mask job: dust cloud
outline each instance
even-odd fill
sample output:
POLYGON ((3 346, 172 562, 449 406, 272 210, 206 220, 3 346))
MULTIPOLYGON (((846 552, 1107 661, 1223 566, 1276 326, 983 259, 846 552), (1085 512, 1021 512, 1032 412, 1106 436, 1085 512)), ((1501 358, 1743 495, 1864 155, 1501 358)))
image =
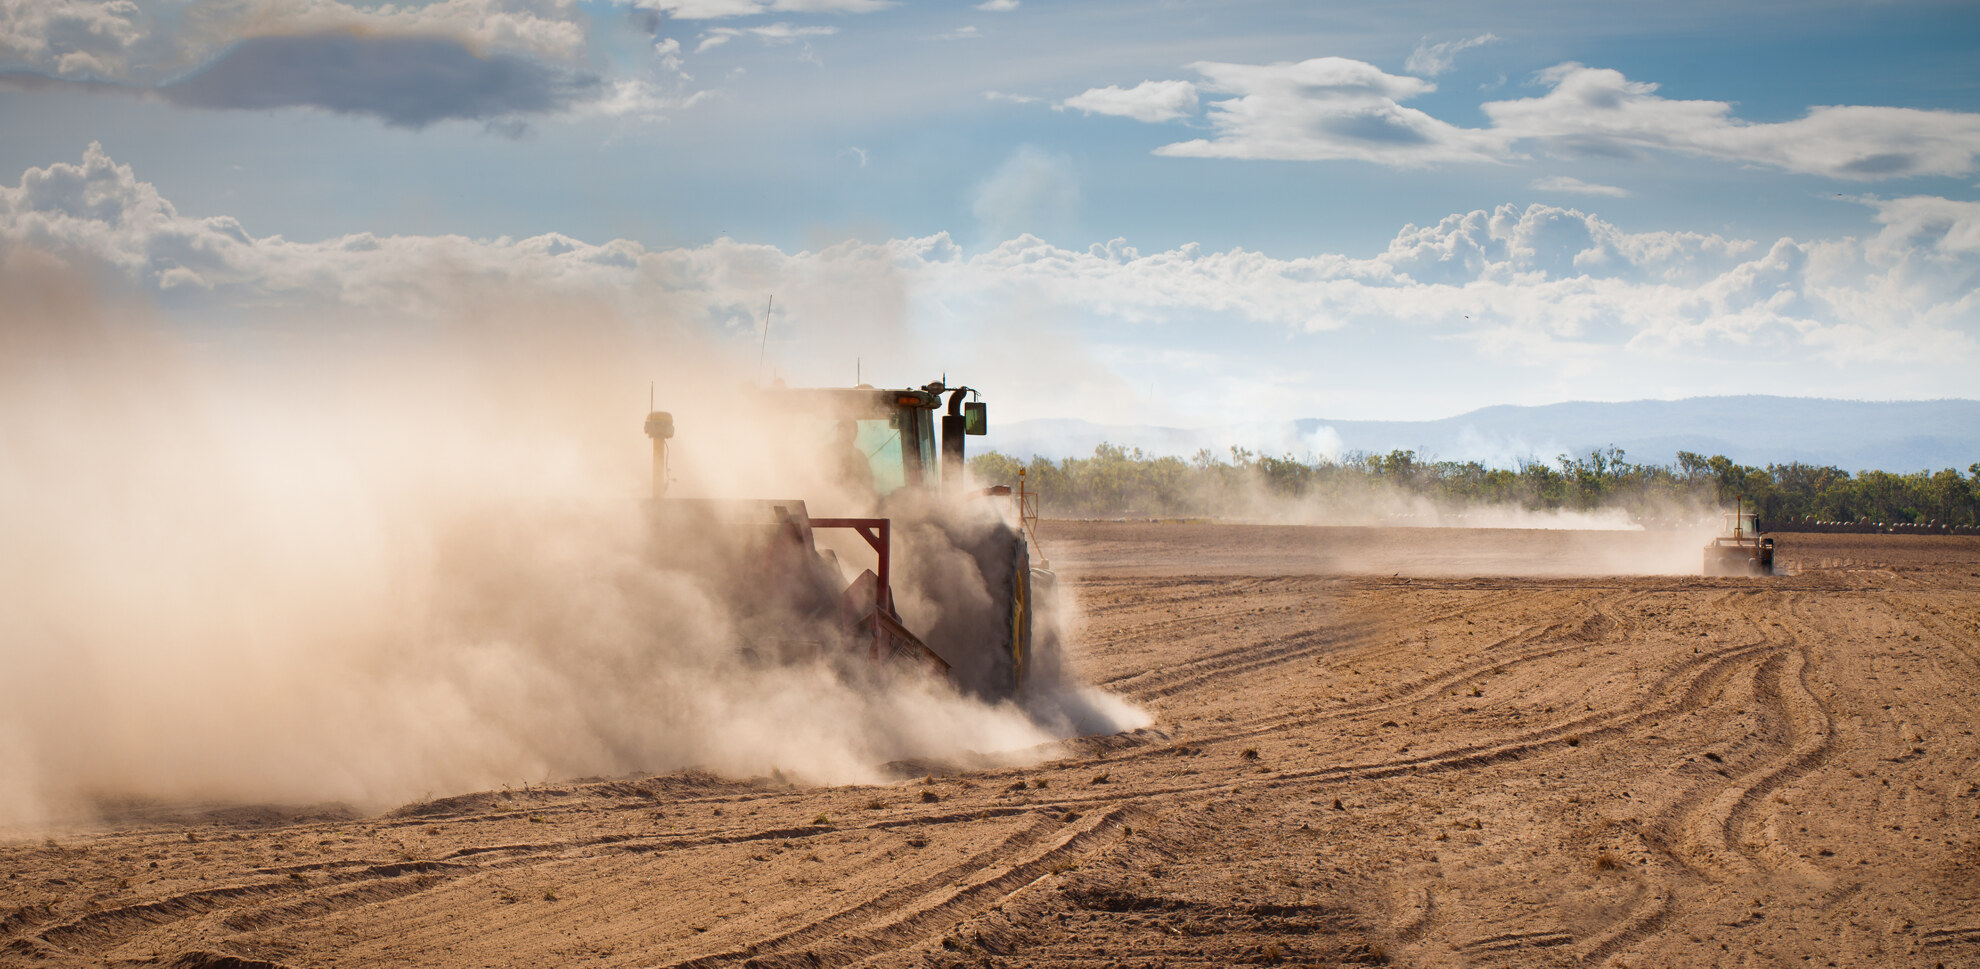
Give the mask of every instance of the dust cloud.
POLYGON ((1314 526, 1312 547, 1288 550, 1309 569, 1347 573, 1525 576, 1696 575, 1701 571, 1703 545, 1724 529, 1722 510, 1678 497, 1634 495, 1593 508, 1530 508, 1514 503, 1439 498, 1412 491, 1407 487, 1358 475, 1293 496, 1273 488, 1248 466, 1225 479, 1204 481, 1171 502, 1207 520, 1235 525, 1314 526), (1536 532, 1586 533, 1563 541, 1543 540, 1536 532), (1550 550, 1537 556, 1533 550, 1543 544, 1550 550))
MULTIPOLYGON (((85 277, 33 252, 11 251, 0 268, 0 830, 86 819, 95 804, 122 800, 344 803, 367 811, 432 796, 572 777, 699 766, 736 777, 776 773, 811 783, 880 780, 887 762, 1039 747, 1077 731, 1120 729, 1141 715, 1062 676, 1024 705, 978 701, 918 672, 830 657, 768 662, 717 553, 719 535, 688 536, 658 568, 641 497, 648 493, 648 447, 639 430, 649 381, 657 379, 682 424, 682 493, 780 497, 801 447, 749 433, 749 393, 706 336, 647 320, 632 326, 606 309, 463 286, 457 315, 442 324, 316 318, 225 330, 162 322, 143 305, 107 302, 85 277)), ((935 570, 903 586, 910 622, 939 622, 946 598, 923 586, 935 570)), ((940 559, 943 542, 907 528, 903 559, 940 559)))
POLYGON ((1574 509, 1532 509, 1504 503, 1440 501, 1384 485, 1353 496, 1296 500, 1261 494, 1245 504, 1243 520, 1365 530, 1367 535, 1335 544, 1328 554, 1330 567, 1342 572, 1440 576, 1465 575, 1526 576, 1691 575, 1701 572, 1703 546, 1720 530, 1711 511, 1680 502, 1574 509), (1578 534, 1558 540, 1541 538, 1540 532, 1570 532, 1578 534))

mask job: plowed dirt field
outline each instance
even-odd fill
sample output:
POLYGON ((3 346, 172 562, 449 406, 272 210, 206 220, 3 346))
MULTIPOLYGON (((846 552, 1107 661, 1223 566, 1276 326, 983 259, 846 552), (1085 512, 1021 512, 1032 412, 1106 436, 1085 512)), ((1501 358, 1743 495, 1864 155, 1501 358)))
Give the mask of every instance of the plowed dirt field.
POLYGON ((1776 578, 1603 574, 1670 557, 1667 537, 1634 533, 1339 529, 1195 524, 1048 523, 1040 536, 1081 614, 1075 663, 1085 676, 1147 708, 1155 725, 1130 734, 1075 740, 1022 768, 902 764, 900 784, 819 789, 685 773, 467 794, 364 817, 333 809, 145 806, 51 838, 0 844, 0 964, 31 966, 1197 966, 1238 964, 1464 966, 1980 966, 1980 538, 1780 535, 1776 578))

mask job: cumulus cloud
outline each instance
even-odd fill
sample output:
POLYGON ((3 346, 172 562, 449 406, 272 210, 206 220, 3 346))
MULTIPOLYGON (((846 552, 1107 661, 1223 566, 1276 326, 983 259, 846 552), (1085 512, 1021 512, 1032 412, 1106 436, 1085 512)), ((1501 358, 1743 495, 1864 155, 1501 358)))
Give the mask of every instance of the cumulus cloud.
POLYGON ((1919 196, 1886 201, 1871 199, 1865 201, 1876 209, 1876 221, 1885 226, 1876 242, 1876 251, 1898 259, 1905 254, 1922 250, 1950 259, 1980 254, 1980 202, 1956 200, 1927 196, 1919 196))
POLYGON ((721 19, 755 16, 770 13, 835 14, 861 14, 878 12, 894 6, 894 0, 639 0, 636 6, 658 11, 672 18, 686 20, 721 19))
POLYGON ((1402 103, 1436 88, 1420 77, 1392 75, 1364 62, 1331 56, 1294 63, 1250 65, 1203 62, 1190 65, 1204 81, 1146 81, 1132 89, 1098 88, 1064 102, 1069 107, 1156 122, 1174 120, 1182 109, 1155 96, 1185 91, 1231 95, 1211 102, 1207 114, 1215 136, 1165 145, 1155 151, 1168 156, 1282 160, 1360 160, 1402 168, 1449 163, 1512 162, 1534 149, 1566 157, 1630 158, 1666 152, 1839 178, 1867 180, 1929 175, 1966 175, 1980 168, 1980 113, 1871 106, 1818 106, 1792 122, 1755 123, 1736 118, 1728 102, 1662 98, 1655 83, 1632 81, 1619 72, 1567 62, 1536 75, 1550 89, 1539 97, 1487 102, 1480 106, 1492 125, 1475 129, 1451 124, 1402 103))
POLYGON ((1629 197, 1632 193, 1619 187, 1587 182, 1568 176, 1555 175, 1535 179, 1531 186, 1537 190, 1565 193, 1621 198, 1629 197))
POLYGON ((983 0, 985 1, 976 5, 975 9, 992 12, 1007 12, 1015 10, 1020 6, 1020 0, 983 0))
MULTIPOLYGON (((93 145, 79 162, 29 169, 16 186, 0 187, 0 246, 24 246, 107 267, 172 308, 343 304, 389 314, 444 315, 464 283, 480 289, 523 285, 613 306, 631 318, 656 312, 719 330, 754 331, 764 291, 776 291, 780 310, 809 321, 870 313, 873 292, 899 293, 918 316, 977 315, 994 323, 1020 305, 1026 317, 1141 325, 1315 333, 1412 334, 1472 345, 1519 367, 1540 359, 1603 360, 1620 369, 1630 360, 1827 361, 1837 366, 1896 366, 1902 386, 1920 387, 1918 373, 1970 374, 1980 342, 1980 204, 1925 196, 1864 201, 1878 230, 1867 238, 1745 240, 1709 233, 1628 231, 1589 212, 1541 204, 1456 213, 1430 224, 1404 226, 1380 252, 1281 258, 1240 249, 1212 253, 1194 245, 1145 253, 1121 239, 1079 250, 1021 234, 972 256, 945 234, 800 252, 723 240, 696 248, 655 250, 625 239, 593 244, 554 233, 525 239, 355 235, 310 242, 254 235, 232 217, 183 215, 149 183, 93 145)), ((980 187, 975 203, 988 233, 1050 219, 1077 203, 1077 185, 1066 162, 1034 149, 1017 153, 980 187)))
POLYGON ((1432 76, 1448 72, 1453 66, 1455 55, 1464 50, 1498 41, 1498 37, 1490 32, 1469 38, 1430 44, 1426 38, 1412 53, 1405 63, 1405 69, 1414 74, 1432 76))
POLYGON ((35 70, 51 72, 61 76, 113 79, 125 76, 129 54, 148 33, 147 18, 133 0, 0 0, 0 57, 16 60, 35 70))
POLYGON ((1126 117, 1145 122, 1158 122, 1174 120, 1196 114, 1198 98, 1195 85, 1187 81, 1154 81, 1150 80, 1127 89, 1114 86, 1092 89, 1063 101, 1060 107, 1076 109, 1088 114, 1100 114, 1126 117))
POLYGON ((1297 160, 1363 160, 1402 166, 1422 166, 1442 162, 1499 160, 1504 152, 1493 134, 1450 125, 1399 102, 1436 90, 1433 83, 1414 77, 1391 75, 1365 62, 1328 56, 1300 62, 1257 65, 1199 62, 1190 67, 1204 76, 1203 89, 1234 96, 1210 103, 1209 120, 1217 136, 1161 146, 1157 154, 1182 157, 1297 160))

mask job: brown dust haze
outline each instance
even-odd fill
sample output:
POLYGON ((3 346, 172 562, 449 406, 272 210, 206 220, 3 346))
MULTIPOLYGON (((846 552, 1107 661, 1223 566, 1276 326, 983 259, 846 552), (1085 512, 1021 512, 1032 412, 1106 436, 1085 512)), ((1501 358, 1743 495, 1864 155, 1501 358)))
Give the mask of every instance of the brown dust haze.
MULTIPOLYGON (((16 250, 0 269, 0 829, 78 820, 109 801, 339 802, 370 811, 430 796, 571 777, 701 767, 738 777, 776 773, 805 782, 876 780, 891 761, 1042 748, 1059 737, 1146 723, 1127 703, 1047 672, 1026 705, 981 703, 927 677, 837 662, 764 663, 743 653, 735 587, 713 569, 654 566, 644 550, 649 451, 639 428, 650 380, 678 420, 677 494, 807 498, 817 515, 858 514, 854 497, 834 493, 803 467, 804 430, 759 405, 709 341, 677 326, 627 323, 609 310, 464 287, 458 313, 437 325, 320 318, 223 331, 165 323, 143 306, 104 300, 87 279, 48 258, 16 250)), ((909 628, 928 628, 947 610, 970 608, 973 570, 940 530, 904 527, 897 557, 923 566, 896 579, 909 628)), ((980 503, 959 518, 998 514, 980 503)))

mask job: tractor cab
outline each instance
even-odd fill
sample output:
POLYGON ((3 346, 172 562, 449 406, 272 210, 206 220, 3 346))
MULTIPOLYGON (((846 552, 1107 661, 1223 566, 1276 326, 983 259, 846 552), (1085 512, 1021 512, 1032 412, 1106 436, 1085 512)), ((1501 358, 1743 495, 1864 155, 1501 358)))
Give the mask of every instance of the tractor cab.
POLYGON ((918 388, 887 390, 864 385, 853 388, 783 390, 775 392, 787 398, 794 412, 808 414, 823 421, 824 467, 837 472, 842 481, 882 497, 904 488, 932 490, 962 481, 966 436, 987 433, 987 405, 963 399, 977 393, 968 387, 948 388, 940 380, 918 388))

